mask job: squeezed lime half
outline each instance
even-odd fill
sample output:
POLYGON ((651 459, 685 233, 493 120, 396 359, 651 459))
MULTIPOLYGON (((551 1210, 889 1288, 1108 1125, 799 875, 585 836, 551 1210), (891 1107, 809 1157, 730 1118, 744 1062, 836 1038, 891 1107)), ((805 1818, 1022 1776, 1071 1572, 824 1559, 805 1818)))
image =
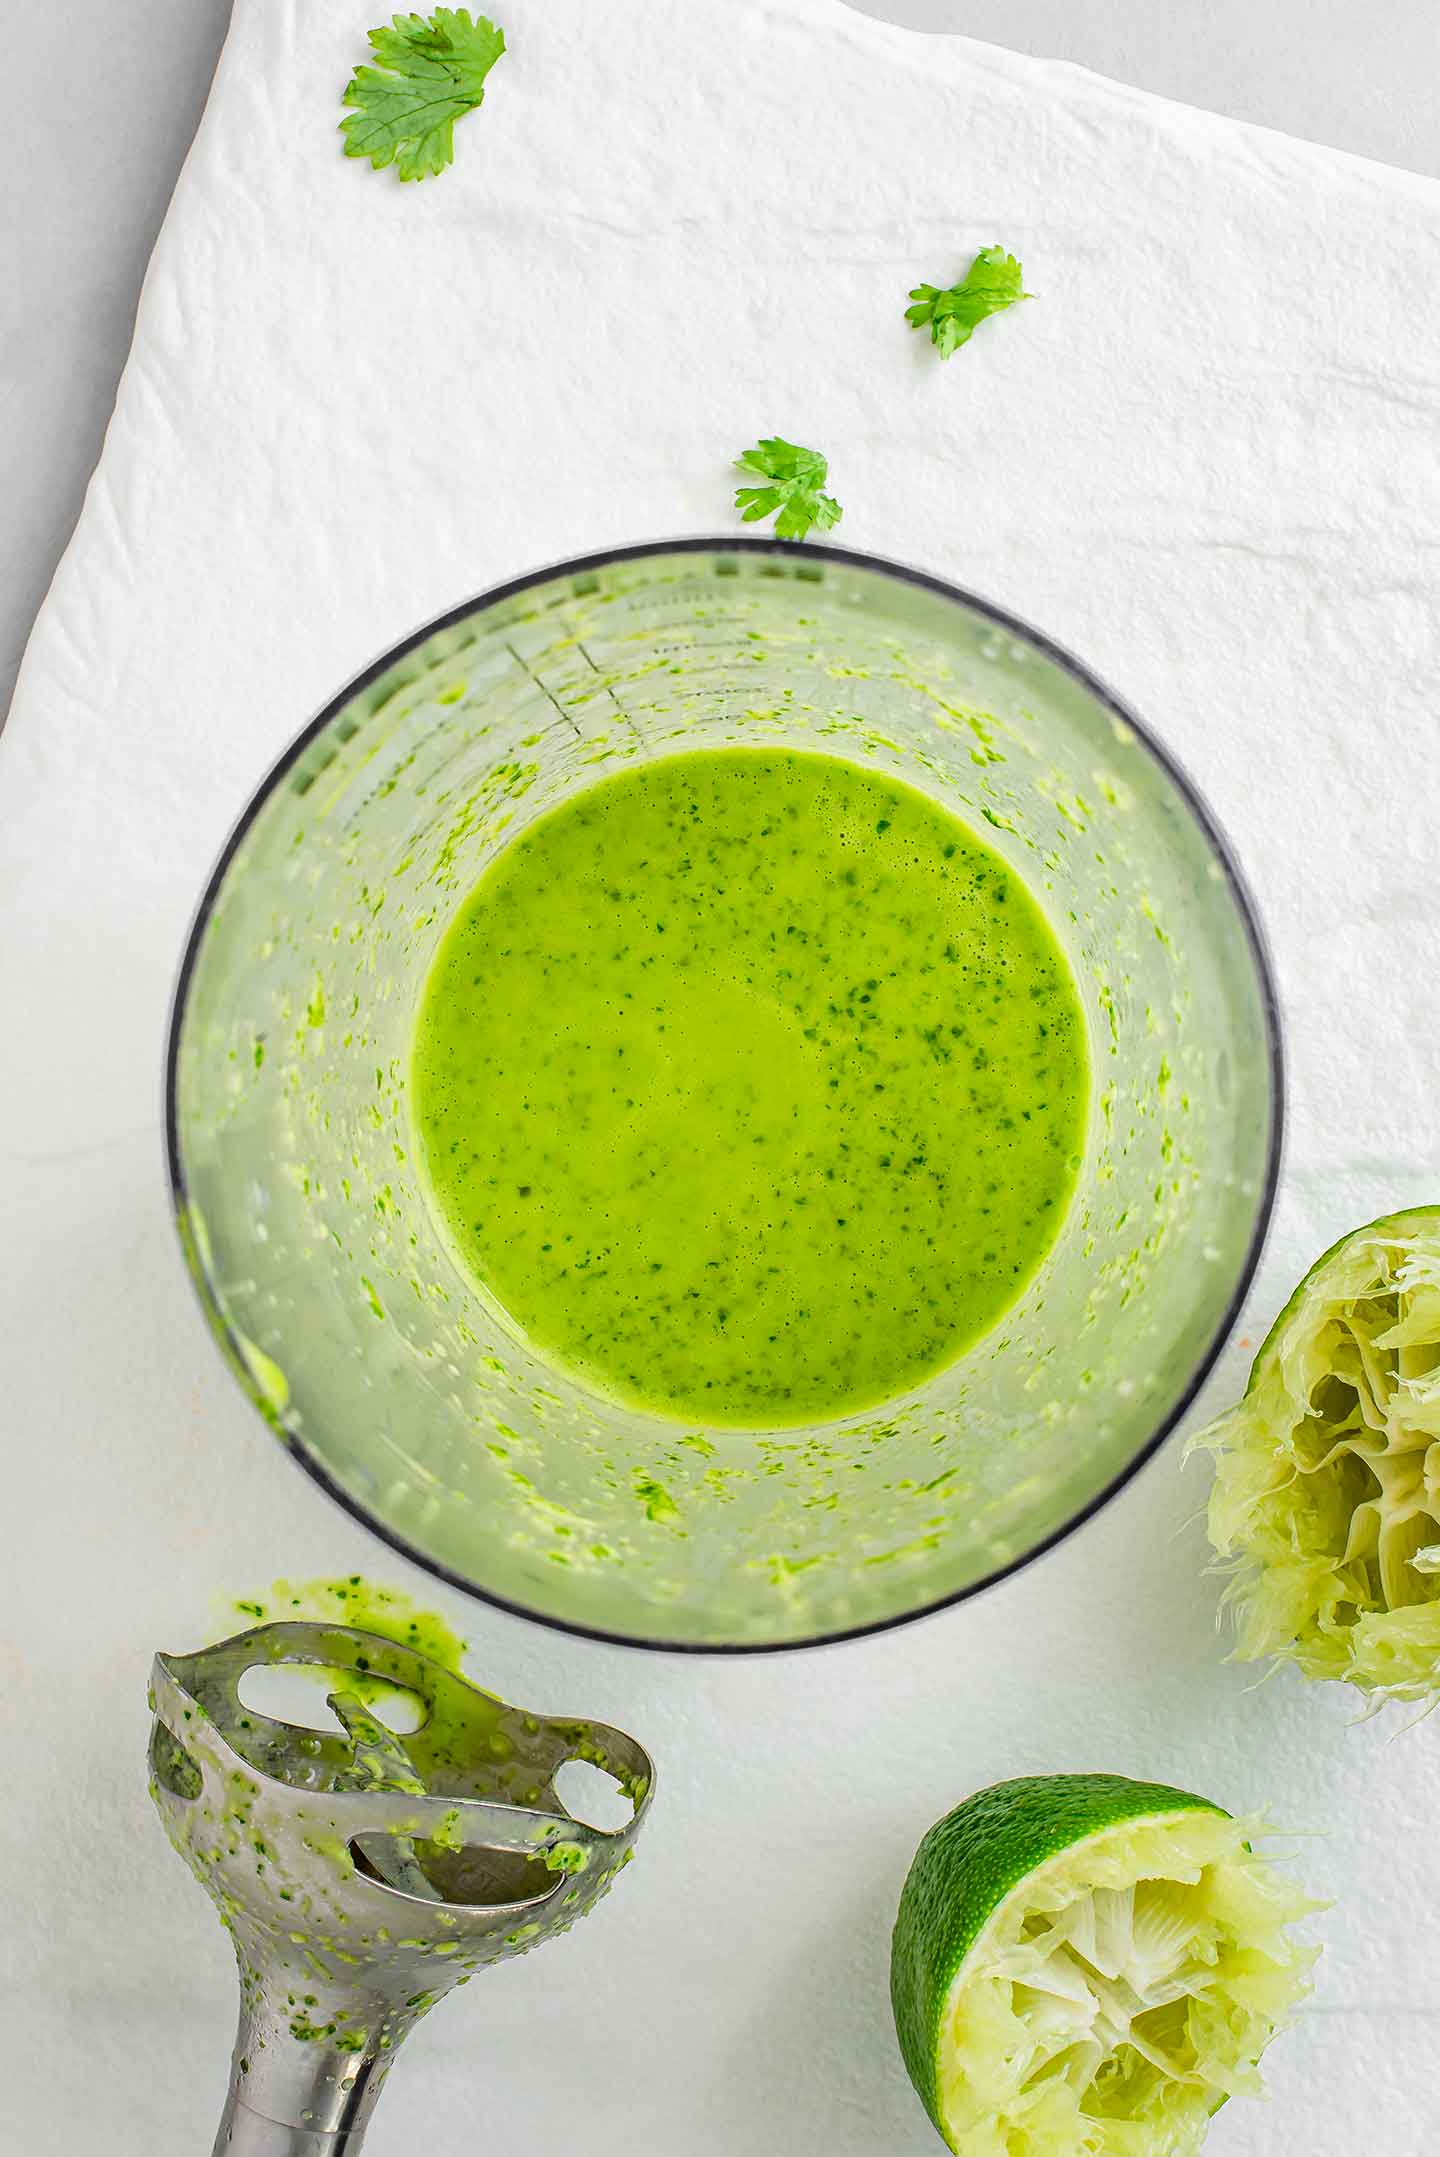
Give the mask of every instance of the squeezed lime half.
POLYGON ((1252 1848, 1258 1830, 1192 1793, 1102 1773, 1028 1778, 999 1784, 968 1799, 925 1835, 905 1883, 893 1936, 891 1988, 897 2035, 912 2082, 946 2143, 965 2157, 1189 2157, 1201 2147, 1211 2115, 1229 2096, 1258 2094, 1260 2054, 1305 1992, 1316 1951, 1295 1941, 1288 1927, 1315 1905, 1252 1848))
POLYGON ((1209 1507, 1210 1540, 1232 1574, 1224 1600, 1237 1616, 1237 1658, 1291 1660, 1310 1678, 1345 1680, 1373 1697, 1430 1702, 1440 1695, 1440 1206, 1388 1215, 1350 1234, 1325 1253, 1301 1282, 1258 1352, 1244 1397, 1191 1442, 1215 1454, 1216 1476, 1209 1507))

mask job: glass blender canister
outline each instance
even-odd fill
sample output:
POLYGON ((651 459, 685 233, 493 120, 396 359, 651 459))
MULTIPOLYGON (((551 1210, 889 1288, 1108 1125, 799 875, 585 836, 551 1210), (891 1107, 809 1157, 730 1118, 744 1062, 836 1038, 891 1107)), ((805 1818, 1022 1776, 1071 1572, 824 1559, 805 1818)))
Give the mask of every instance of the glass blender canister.
POLYGON ((779 1648, 881 1627, 965 1596, 1032 1557, 1093 1511, 1164 1438, 1202 1382, 1250 1280, 1273 1198, 1283 1101, 1275 993, 1251 903, 1215 821, 1157 742, 1111 693, 1040 635, 941 581, 843 550, 742 539, 653 544, 570 563, 488 593, 421 631, 350 685, 296 740, 252 800, 206 891, 183 963, 170 1040, 167 1135, 182 1243, 202 1302, 241 1382, 303 1467, 394 1546, 463 1588, 540 1619, 627 1642, 696 1649, 779 1648), (453 1259, 428 1206, 407 1097, 411 1026, 427 971, 450 917, 498 850, 540 813, 634 759, 736 744, 793 745, 845 757, 916 785, 984 836, 1027 884, 1065 948, 1086 1010, 1092 1067, 1090 1126, 1077 1192, 1050 1255, 1011 1312, 952 1366, 886 1407, 800 1430, 714 1431, 636 1414, 543 1360, 453 1259))

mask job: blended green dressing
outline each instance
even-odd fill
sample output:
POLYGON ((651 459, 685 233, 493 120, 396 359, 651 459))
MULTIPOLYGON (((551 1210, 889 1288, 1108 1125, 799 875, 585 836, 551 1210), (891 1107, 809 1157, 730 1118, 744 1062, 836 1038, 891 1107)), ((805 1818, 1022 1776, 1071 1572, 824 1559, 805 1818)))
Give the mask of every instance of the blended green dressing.
POLYGON ((269 1623, 302 1621, 344 1625, 373 1633, 424 1655, 448 1669, 460 1673, 467 1644, 440 1614, 420 1608, 402 1589, 382 1586, 358 1575, 303 1581, 277 1580, 262 1594, 224 1600, 222 1617, 229 1622, 232 1612, 251 1627, 269 1623))
POLYGON ((460 1261, 542 1353, 626 1404, 657 1415, 733 1427, 787 1428, 889 1400, 955 1359, 1013 1304, 1055 1237, 1078 1172, 1088 1092, 1084 1018, 1065 958, 1033 899, 1003 860, 947 812, 905 784, 834 757, 770 747, 693 752, 628 768, 543 815, 499 854, 451 922, 424 987, 416 1028, 412 1100, 434 1206, 460 1261))

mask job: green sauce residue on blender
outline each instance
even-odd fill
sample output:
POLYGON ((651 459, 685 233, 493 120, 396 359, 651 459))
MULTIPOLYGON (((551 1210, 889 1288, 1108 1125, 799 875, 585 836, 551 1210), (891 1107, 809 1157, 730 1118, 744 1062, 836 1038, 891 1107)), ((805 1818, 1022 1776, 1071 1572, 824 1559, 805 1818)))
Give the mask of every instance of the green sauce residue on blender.
POLYGON ((826 1419, 894 1397, 952 1361, 1016 1300, 1055 1238, 1076 1178, 1089 1090, 1083 1015, 1065 958, 1033 899, 1001 857, 919 791, 839 759, 782 748, 695 751, 629 768, 544 814, 496 857, 449 926, 423 991, 414 1048, 413 1107, 434 1204, 458 1257, 539 1350, 639 1410, 716 1425, 778 1428, 826 1419))
POLYGON ((303 1581, 276 1580, 262 1595, 224 1599, 224 1618, 239 1617, 245 1627, 295 1621, 333 1623, 370 1632, 427 1656, 447 1669, 460 1672, 467 1644, 440 1614, 420 1608, 402 1589, 384 1587, 357 1574, 338 1578, 303 1581))

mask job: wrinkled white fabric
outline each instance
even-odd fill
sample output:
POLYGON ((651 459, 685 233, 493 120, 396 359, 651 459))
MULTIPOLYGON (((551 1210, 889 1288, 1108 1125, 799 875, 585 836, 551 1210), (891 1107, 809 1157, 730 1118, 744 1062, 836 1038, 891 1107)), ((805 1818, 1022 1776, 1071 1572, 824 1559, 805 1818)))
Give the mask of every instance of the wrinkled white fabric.
MULTIPOLYGON (((1292 1135, 1277 1226, 1252 1302, 1252 1335, 1325 1242, 1386 1207, 1440 1195, 1437 813, 1440 809, 1440 191, 1432 184, 982 46, 886 29, 823 0, 509 0, 510 47, 442 179, 409 187, 339 155, 339 97, 370 17, 354 0, 240 0, 212 100, 155 253, 114 418, 81 523, 34 631, 0 758, 0 1031, 4 1097, 0 1419, 6 1440, 3 1867, 7 2126, 17 2148, 104 2146, 130 2157, 181 2157, 208 2145, 228 2057, 231 1982, 224 1939, 147 1813, 143 1769, 147 1656, 203 1637, 212 1593, 332 1569, 405 1577, 287 1464, 219 1368, 171 1246, 158 1140, 161 1048, 169 986, 193 900, 225 831, 269 760, 335 686, 421 618, 551 557, 655 535, 730 528, 735 452, 773 430, 828 452, 846 541, 958 578, 1069 643, 1138 705, 1203 783, 1251 871, 1275 946, 1292 1050, 1292 1135), (987 242, 1015 250, 1035 295, 943 366, 902 320, 910 284, 951 281, 987 242)), ((1440 1988, 1433 1849, 1436 1724, 1385 1749, 1342 1700, 1285 1678, 1257 1693, 1221 1662, 1197 1513, 1207 1483, 1171 1449, 1095 1525, 977 1605, 879 1641, 751 1665, 659 1659, 567 1641, 433 1592, 468 1623, 482 1679, 518 1699, 606 1714, 641 1733, 662 1762, 663 1793, 639 1863, 585 1928, 446 2004, 414 2039, 372 2130, 373 2157, 486 2146, 606 2157, 779 2148, 799 2157, 930 2150, 889 2034, 884 1961, 893 1902, 918 1833, 964 1791, 1003 1774, 1092 1765, 1179 1781, 1333 1837, 1301 1848, 1306 1879, 1337 1896, 1318 2010, 1271 2054, 1272 2108, 1227 2107, 1213 2145, 1233 2157, 1370 2149, 1419 2157, 1440 1988)), ((1246 1361, 1234 1346, 1212 1402, 1246 1361)))

